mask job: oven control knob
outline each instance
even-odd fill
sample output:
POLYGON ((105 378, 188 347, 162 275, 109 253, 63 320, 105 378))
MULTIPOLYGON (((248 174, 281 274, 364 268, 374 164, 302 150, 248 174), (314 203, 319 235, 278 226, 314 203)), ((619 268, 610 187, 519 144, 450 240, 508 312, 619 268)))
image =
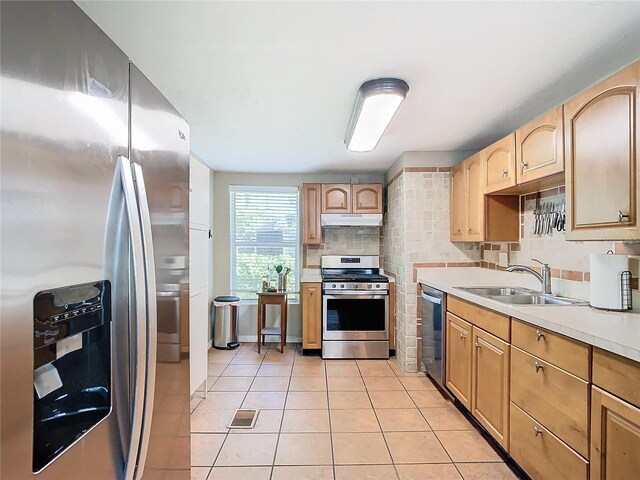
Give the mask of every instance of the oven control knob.
POLYGON ((342 284, 341 283, 340 288, 344 288, 344 284, 342 284))
POLYGON ((336 288, 336 284, 332 284, 332 288, 336 288))
POLYGON ((380 286, 379 284, 378 284, 376 284, 376 288, 378 288, 379 290, 380 286))
POLYGON ((372 287, 371 283, 370 285, 369 283, 367 286, 368 289, 371 289, 372 287))

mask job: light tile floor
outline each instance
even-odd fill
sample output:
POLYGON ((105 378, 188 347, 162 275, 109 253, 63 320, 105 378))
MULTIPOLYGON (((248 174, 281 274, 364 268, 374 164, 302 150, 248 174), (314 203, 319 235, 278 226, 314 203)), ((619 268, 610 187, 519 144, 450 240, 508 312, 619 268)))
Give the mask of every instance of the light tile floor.
POLYGON ((273 343, 257 354, 257 344, 245 344, 233 351, 209 350, 209 393, 205 400, 197 392, 191 403, 192 457, 192 479, 237 480, 419 480, 423 479, 482 480, 517 479, 515 475, 469 421, 435 387, 423 374, 406 374, 394 360, 323 360, 318 357, 301 355, 298 345, 288 345, 282 355, 273 343), (236 408, 260 408, 255 428, 251 430, 227 430, 236 408))

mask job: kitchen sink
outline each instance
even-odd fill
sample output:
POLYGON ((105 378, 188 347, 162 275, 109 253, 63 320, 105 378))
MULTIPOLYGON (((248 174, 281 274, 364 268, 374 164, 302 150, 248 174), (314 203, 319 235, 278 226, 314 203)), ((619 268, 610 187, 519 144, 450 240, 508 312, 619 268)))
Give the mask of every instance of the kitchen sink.
POLYGON ((588 302, 576 299, 545 294, 524 288, 502 287, 459 287, 458 289, 466 292, 506 304, 511 305, 588 305, 588 302))
POLYGON ((464 287, 459 289, 476 295, 483 296, 508 296, 523 295, 528 294, 532 292, 531 290, 522 288, 500 287, 464 287))

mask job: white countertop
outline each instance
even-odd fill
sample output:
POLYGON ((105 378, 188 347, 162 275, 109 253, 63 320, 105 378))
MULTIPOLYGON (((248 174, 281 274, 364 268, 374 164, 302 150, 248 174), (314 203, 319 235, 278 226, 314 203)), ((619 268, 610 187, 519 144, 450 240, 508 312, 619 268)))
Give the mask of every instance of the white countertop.
POLYGON ((455 287, 494 286, 524 287, 539 290, 540 283, 530 275, 478 268, 426 268, 418 270, 418 282, 495 311, 517 318, 526 322, 598 347, 631 359, 640 362, 640 314, 600 311, 587 306, 548 305, 544 306, 512 306, 462 291, 455 287))
POLYGON ((301 283, 322 283, 321 272, 320 268, 313 269, 305 268, 302 272, 301 279, 301 283))

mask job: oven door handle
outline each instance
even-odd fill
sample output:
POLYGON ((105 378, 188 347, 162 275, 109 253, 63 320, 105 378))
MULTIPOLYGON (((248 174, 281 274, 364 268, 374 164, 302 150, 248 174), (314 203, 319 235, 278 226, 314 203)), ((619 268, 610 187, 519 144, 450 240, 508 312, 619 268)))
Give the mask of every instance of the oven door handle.
POLYGON ((365 294, 348 291, 344 294, 340 293, 341 294, 323 294, 323 297, 327 299, 335 299, 339 300, 344 299, 380 299, 384 300, 384 299, 388 298, 388 295, 382 294, 365 294))

